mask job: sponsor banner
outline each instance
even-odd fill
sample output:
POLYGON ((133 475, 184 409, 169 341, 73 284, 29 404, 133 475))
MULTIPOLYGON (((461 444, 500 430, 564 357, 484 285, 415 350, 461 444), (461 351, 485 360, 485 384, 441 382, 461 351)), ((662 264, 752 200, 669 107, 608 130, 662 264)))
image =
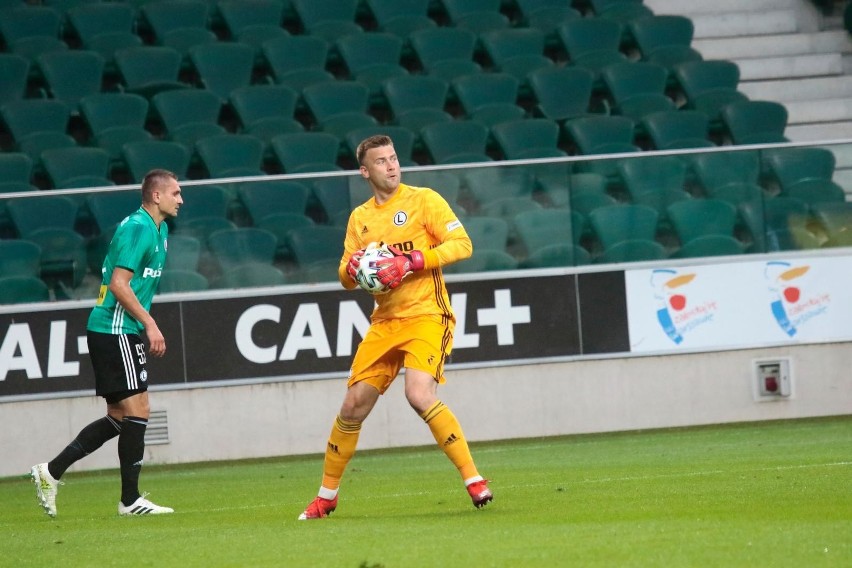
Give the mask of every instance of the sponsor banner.
POLYGON ((625 274, 630 350, 635 353, 702 349, 739 348, 762 345, 840 341, 852 339, 852 327, 849 323, 849 315, 852 311, 852 290, 842 275, 852 273, 852 257, 825 257, 819 258, 777 259, 703 266, 630 270, 625 274))
MULTIPOLYGON (((308 378, 333 374, 346 376, 353 352, 368 326, 373 304, 371 296, 360 291, 328 290, 303 293, 286 293, 258 296, 155 303, 151 310, 167 341, 167 355, 160 359, 148 357, 147 368, 151 386, 266 378, 308 378)), ((447 284, 457 319, 451 363, 472 363, 580 355, 580 334, 577 315, 577 292, 574 274, 455 282, 447 284)), ((0 396, 70 393, 94 389, 94 381, 88 355, 85 327, 90 307, 73 309, 0 314, 0 396)))

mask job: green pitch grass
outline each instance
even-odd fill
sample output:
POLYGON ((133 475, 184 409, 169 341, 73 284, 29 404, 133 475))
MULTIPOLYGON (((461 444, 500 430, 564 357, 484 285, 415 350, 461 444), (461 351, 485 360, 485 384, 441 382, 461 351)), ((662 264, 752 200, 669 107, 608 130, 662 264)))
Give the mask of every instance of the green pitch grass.
POLYGON ((154 502, 175 507, 175 515, 123 518, 116 515, 118 471, 67 474, 59 493, 57 519, 48 518, 37 504, 31 482, 25 477, 0 480, 0 566, 20 567, 133 566, 183 567, 320 566, 364 568, 509 566, 790 567, 852 566, 852 417, 835 418, 473 444, 480 471, 491 479, 495 500, 483 510, 474 510, 452 466, 437 448, 361 452, 355 457, 344 479, 338 510, 326 520, 296 521, 298 515, 315 494, 320 480, 321 456, 163 467, 145 466, 141 483, 154 502))

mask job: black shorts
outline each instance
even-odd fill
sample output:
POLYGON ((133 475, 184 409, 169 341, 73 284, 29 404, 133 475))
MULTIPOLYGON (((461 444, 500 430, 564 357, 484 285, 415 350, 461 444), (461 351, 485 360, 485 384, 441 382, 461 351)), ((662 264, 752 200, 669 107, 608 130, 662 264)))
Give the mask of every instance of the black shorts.
POLYGON ((105 334, 87 330, 88 347, 96 382, 96 394, 105 398, 108 403, 114 403, 137 393, 147 391, 148 386, 147 378, 145 346, 140 336, 135 334, 105 334))

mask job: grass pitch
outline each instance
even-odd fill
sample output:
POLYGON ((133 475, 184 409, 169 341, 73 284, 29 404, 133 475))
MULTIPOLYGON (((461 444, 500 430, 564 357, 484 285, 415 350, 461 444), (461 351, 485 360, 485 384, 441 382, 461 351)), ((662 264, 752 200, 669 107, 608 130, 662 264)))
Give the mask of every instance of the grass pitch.
POLYGON ((351 463, 342 486, 338 510, 327 519, 304 522, 295 519, 319 488, 322 456, 144 468, 141 485, 154 502, 175 507, 175 515, 121 519, 116 513, 119 485, 117 471, 66 474, 58 499, 58 517, 53 521, 41 512, 28 477, 0 479, 0 567, 99 566, 219 567, 275 566, 390 567, 663 566, 789 566, 793 567, 852 566, 852 417, 832 418, 473 444, 473 451, 481 472, 490 479, 496 499, 483 510, 474 510, 452 466, 437 448, 360 452, 351 463))

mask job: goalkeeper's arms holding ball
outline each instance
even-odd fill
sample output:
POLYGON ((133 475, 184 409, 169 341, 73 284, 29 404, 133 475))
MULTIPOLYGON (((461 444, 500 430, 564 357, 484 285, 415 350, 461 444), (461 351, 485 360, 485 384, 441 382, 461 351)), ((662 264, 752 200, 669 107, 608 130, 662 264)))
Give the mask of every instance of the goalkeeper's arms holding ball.
POLYGON ((351 212, 338 272, 340 281, 346 289, 357 287, 354 276, 359 258, 370 242, 384 242, 395 256, 376 264, 384 265, 376 276, 391 289, 389 293, 374 296, 376 304, 368 331, 359 345, 351 366, 346 395, 333 425, 326 447, 322 481, 318 494, 301 515, 300 519, 323 518, 336 509, 341 478, 355 452, 361 426, 378 400, 395 379, 402 368, 406 368, 404 392, 408 402, 426 424, 438 444, 459 472, 474 506, 478 508, 493 500, 487 482, 478 472, 459 422, 450 409, 437 398, 437 386, 444 382, 444 364, 451 351, 455 319, 440 267, 472 256, 472 244, 463 226, 445 200, 432 189, 409 186, 401 183, 400 169, 392 139, 380 134, 363 140, 356 151, 362 177, 369 183, 374 196, 351 212))

